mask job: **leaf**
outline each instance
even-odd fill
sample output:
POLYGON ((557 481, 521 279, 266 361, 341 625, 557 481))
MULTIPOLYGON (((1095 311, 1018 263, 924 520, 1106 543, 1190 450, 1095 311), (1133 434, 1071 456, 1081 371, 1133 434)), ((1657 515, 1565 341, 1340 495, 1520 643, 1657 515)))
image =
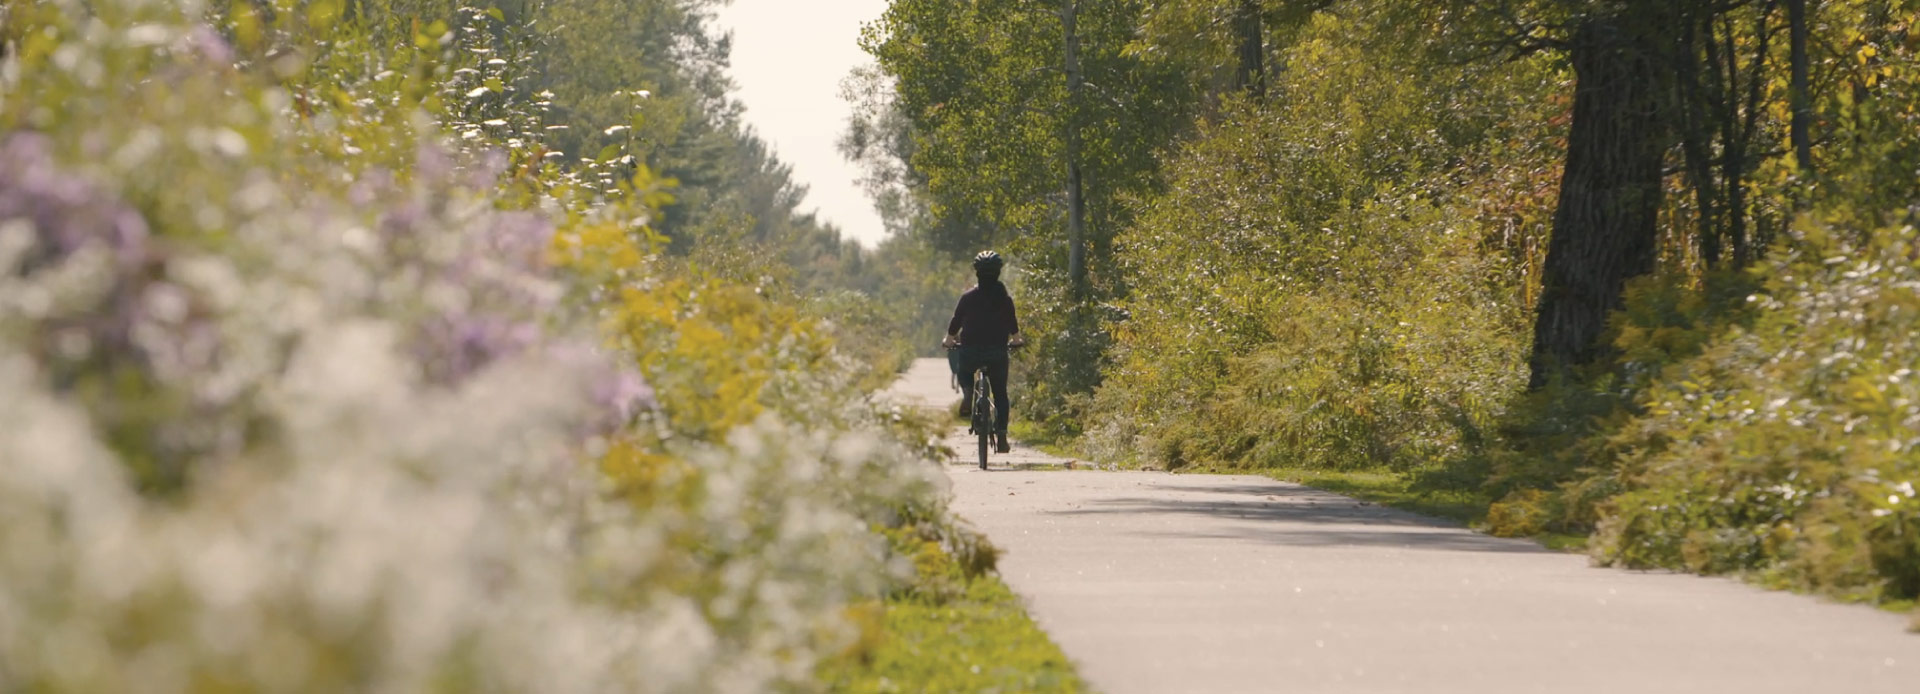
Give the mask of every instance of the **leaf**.
POLYGON ((323 33, 330 29, 342 14, 341 0, 314 0, 307 9, 306 20, 313 29, 323 33))

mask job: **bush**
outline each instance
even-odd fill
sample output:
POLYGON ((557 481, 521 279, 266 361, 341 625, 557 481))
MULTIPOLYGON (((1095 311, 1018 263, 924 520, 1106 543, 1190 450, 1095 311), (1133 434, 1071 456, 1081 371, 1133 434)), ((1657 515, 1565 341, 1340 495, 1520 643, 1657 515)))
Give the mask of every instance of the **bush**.
POLYGON ((1459 481, 1500 497, 1547 489, 1558 491, 1545 527, 1560 532, 1590 533, 1599 519, 1599 505, 1625 489, 1622 479, 1592 473, 1628 451, 1612 437, 1643 411, 1639 399, 1666 376, 1667 366, 1696 357, 1726 326, 1746 324, 1752 319, 1746 298, 1756 287, 1747 276, 1722 272, 1697 282, 1677 273, 1644 277, 1628 283, 1624 309, 1610 317, 1608 339, 1613 348, 1611 357, 1529 392, 1516 395, 1499 420, 1498 435, 1463 459, 1452 461, 1450 474, 1459 481))
POLYGON ((1357 4, 1348 12, 1315 14, 1287 50, 1287 66, 1268 103, 1235 103, 1169 160, 1168 193, 1142 202, 1138 223, 1117 242, 1130 293, 1113 333, 1112 361, 1092 405, 1088 447, 1097 456, 1168 466, 1416 469, 1461 456, 1481 440, 1518 383, 1514 375, 1528 344, 1521 301, 1528 282, 1520 237, 1539 231, 1538 199, 1488 203, 1459 181, 1488 182, 1526 176, 1485 162, 1517 132, 1551 129, 1543 99, 1555 71, 1540 61, 1522 61, 1492 69, 1467 65, 1440 35, 1408 37, 1401 8, 1357 4))
POLYGON ((1553 496, 1539 489, 1520 489, 1489 505, 1486 522, 1487 532, 1498 537, 1530 537, 1540 535, 1548 530, 1555 514, 1551 507, 1553 496))
POLYGON ((1408 470, 1464 455, 1492 425, 1496 407, 1518 384, 1505 367, 1521 359, 1524 338, 1513 315, 1502 312, 1484 280, 1488 269, 1472 253, 1468 234, 1418 235, 1415 229, 1445 228, 1462 222, 1453 211, 1414 208, 1395 216, 1370 207, 1373 220, 1405 216, 1412 221, 1382 224, 1405 237, 1388 236, 1382 250, 1365 240, 1352 249, 1393 265, 1397 253, 1408 253, 1409 271, 1352 278, 1348 284, 1268 298, 1261 309, 1269 341, 1251 347, 1247 356, 1228 357, 1211 400, 1163 416, 1193 420, 1150 435, 1167 463, 1346 470, 1381 468, 1408 470))
POLYGON ((1604 473, 1627 491, 1606 504, 1595 552, 1607 562, 1633 566, 1669 566, 1710 573, 1755 572, 1780 585, 1864 599, 1912 599, 1920 594, 1920 502, 1913 498, 1920 474, 1920 394, 1911 375, 1920 365, 1920 295, 1915 292, 1920 271, 1913 261, 1920 235, 1908 224, 1860 235, 1810 223, 1806 231, 1755 272, 1765 283, 1752 297, 1752 325, 1727 327, 1699 355, 1668 367, 1640 400, 1643 410, 1609 441, 1623 455, 1604 473))

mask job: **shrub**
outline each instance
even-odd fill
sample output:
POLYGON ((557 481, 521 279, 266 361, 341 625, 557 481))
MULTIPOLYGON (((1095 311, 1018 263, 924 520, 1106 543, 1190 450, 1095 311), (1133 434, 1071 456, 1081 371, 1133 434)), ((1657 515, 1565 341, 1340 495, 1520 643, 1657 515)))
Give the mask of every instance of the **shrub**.
MULTIPOLYGON (((1122 340, 1124 361, 1098 400, 1113 421, 1099 436, 1112 437, 1107 447, 1122 448, 1143 437, 1161 463, 1338 469, 1413 469, 1466 454, 1492 426, 1497 408, 1519 384, 1510 366, 1524 358, 1524 332, 1493 279, 1497 266, 1476 251, 1474 227, 1458 208, 1383 201, 1336 221, 1356 234, 1346 250, 1372 265, 1351 268, 1339 283, 1280 285, 1269 291, 1225 285, 1220 292, 1243 292, 1245 308, 1231 312, 1257 322, 1244 346, 1227 351, 1223 336, 1197 339, 1163 363, 1138 340, 1122 340), (1146 397, 1169 388, 1175 393, 1170 405, 1146 397), (1221 350, 1210 357, 1198 350, 1221 350)), ((1160 326, 1143 321, 1123 327, 1125 337, 1160 326)))
POLYGON ((1486 523, 1488 533, 1501 537, 1532 537, 1547 531, 1555 514, 1550 506, 1553 500, 1553 496, 1539 489, 1520 489, 1489 505, 1486 523))
POLYGON ((1644 411, 1622 427, 1609 444, 1622 452, 1617 464, 1601 473, 1626 490, 1605 505, 1595 550, 1604 561, 1631 566, 1670 566, 1711 573, 1755 572, 1781 585, 1867 599, 1912 598, 1920 594, 1920 507, 1912 490, 1920 481, 1920 397, 1911 374, 1920 364, 1920 294, 1916 294, 1916 230, 1909 224, 1858 235, 1810 223, 1798 239, 1780 249, 1756 274, 1765 278, 1763 288, 1751 296, 1752 323, 1727 327, 1696 356, 1669 366, 1640 400, 1644 411))
POLYGON ((1522 251, 1507 246, 1538 224, 1537 199, 1496 206, 1461 192, 1458 181, 1502 181, 1518 174, 1484 162, 1513 132, 1550 129, 1540 97, 1555 72, 1532 60, 1484 70, 1449 57, 1450 45, 1440 36, 1408 37, 1396 8, 1362 4, 1351 12, 1315 14, 1288 48, 1288 66, 1267 103, 1235 103, 1169 160, 1168 193, 1142 202, 1138 222, 1117 241, 1130 293, 1113 333, 1112 361, 1092 405, 1089 447, 1099 456, 1167 465, 1415 469, 1461 455, 1480 440, 1518 383, 1512 375, 1527 346, 1520 300, 1527 283, 1522 251), (1407 79, 1375 80, 1387 72, 1407 79))

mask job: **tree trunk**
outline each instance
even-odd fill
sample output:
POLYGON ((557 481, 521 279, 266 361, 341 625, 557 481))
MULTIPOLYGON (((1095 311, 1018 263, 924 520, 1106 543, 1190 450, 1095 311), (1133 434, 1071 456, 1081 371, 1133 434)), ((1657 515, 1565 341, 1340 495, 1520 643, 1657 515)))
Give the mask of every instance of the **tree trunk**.
POLYGON ((1661 202, 1666 131, 1662 110, 1664 66, 1658 59, 1659 40, 1651 34, 1660 23, 1639 17, 1617 15, 1588 18, 1574 31, 1569 51, 1577 82, 1567 157, 1543 277, 1543 290, 1537 311, 1529 387, 1538 389, 1573 366, 1590 363, 1603 354, 1600 342, 1609 313, 1621 306, 1625 281, 1654 269, 1658 212, 1661 202))
POLYGON ((1809 33, 1807 13, 1807 0, 1786 0, 1789 19, 1791 80, 1790 95, 1792 113, 1790 138, 1801 175, 1808 176, 1814 172, 1811 146, 1812 110, 1810 100, 1808 43, 1809 33))
MULTIPOLYGON (((1742 84, 1738 46, 1732 18, 1724 14, 1720 17, 1726 39, 1724 45, 1725 97, 1721 107, 1722 130, 1721 165, 1721 180, 1725 188, 1723 192, 1727 207, 1726 234, 1733 251, 1736 267, 1746 264, 1746 210, 1744 185, 1745 175, 1745 134, 1740 126, 1742 113, 1739 95, 1742 84)), ((1750 80, 1759 80, 1761 65, 1755 64, 1750 80)))
MULTIPOLYGON (((1727 203, 1730 214, 1728 233, 1737 267, 1744 267, 1755 260, 1755 245, 1748 231, 1748 211, 1744 185, 1752 159, 1751 148, 1757 133, 1767 81, 1767 63, 1770 53, 1770 21, 1778 4, 1777 0, 1767 0, 1759 9, 1756 29, 1757 35, 1754 57, 1746 72, 1744 101, 1729 99, 1729 134, 1724 145, 1726 162, 1722 176, 1728 181, 1727 203)), ((1729 85, 1740 86, 1737 52, 1733 39, 1735 33, 1731 18, 1727 18, 1729 85)))
POLYGON ((1702 58, 1699 43, 1702 38, 1710 45, 1715 39, 1710 21, 1688 14, 1682 24, 1677 58, 1680 106, 1677 112, 1681 121, 1680 138, 1688 184, 1694 190, 1697 210, 1696 242, 1702 263, 1710 268, 1718 266, 1722 256, 1720 218, 1714 165, 1711 154, 1715 131, 1709 114, 1711 98, 1701 77, 1702 58))
POLYGON ((1071 296, 1077 302, 1087 297, 1085 210, 1081 155, 1082 144, 1078 114, 1084 82, 1079 59, 1079 39, 1077 33, 1077 0, 1062 0, 1062 18, 1065 51, 1064 66, 1067 80, 1066 139, 1068 219, 1068 271, 1071 296))
POLYGON ((1259 0, 1240 0, 1235 17, 1235 26, 1239 41, 1238 52, 1238 68, 1236 74, 1236 86, 1256 99, 1264 98, 1266 92, 1265 57, 1265 24, 1262 18, 1262 9, 1259 0))

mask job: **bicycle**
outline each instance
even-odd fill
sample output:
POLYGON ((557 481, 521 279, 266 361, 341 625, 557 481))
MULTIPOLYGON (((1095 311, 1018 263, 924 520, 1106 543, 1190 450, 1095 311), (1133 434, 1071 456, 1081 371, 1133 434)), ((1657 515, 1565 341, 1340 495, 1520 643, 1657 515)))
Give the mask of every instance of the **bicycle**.
MULTIPOLYGON (((978 465, 981 470, 987 470, 989 454, 992 450, 996 416, 991 390, 991 384, 984 367, 973 369, 972 398, 968 434, 978 436, 978 465)), ((1024 346, 1025 342, 1009 343, 1008 350, 1016 350, 1024 346)), ((959 344, 946 347, 949 351, 960 349, 959 344)))

